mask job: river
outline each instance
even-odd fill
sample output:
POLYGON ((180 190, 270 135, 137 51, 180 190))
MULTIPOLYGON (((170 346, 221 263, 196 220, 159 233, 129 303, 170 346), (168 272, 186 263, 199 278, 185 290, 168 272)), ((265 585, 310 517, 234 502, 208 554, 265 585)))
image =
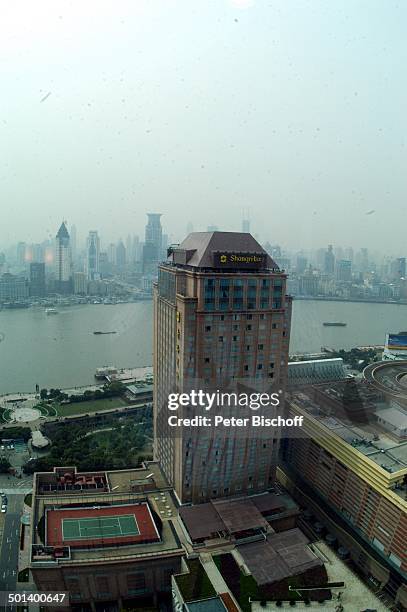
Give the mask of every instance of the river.
MULTIPOLYGON (((152 364, 152 301, 113 305, 85 305, 60 308, 57 315, 46 315, 43 309, 0 310, 0 393, 34 391, 36 382, 42 387, 70 387, 91 384, 96 368, 107 364, 119 367, 139 367, 152 364), (113 330, 118 333, 109 335, 93 335, 94 330, 108 331, 113 330)), ((386 331, 397 332, 407 329, 407 305, 311 301, 294 301, 290 348, 291 352, 319 352, 322 346, 348 349, 358 345, 383 344, 386 331), (323 327, 322 321, 342 321, 347 323, 347 327, 323 327)))

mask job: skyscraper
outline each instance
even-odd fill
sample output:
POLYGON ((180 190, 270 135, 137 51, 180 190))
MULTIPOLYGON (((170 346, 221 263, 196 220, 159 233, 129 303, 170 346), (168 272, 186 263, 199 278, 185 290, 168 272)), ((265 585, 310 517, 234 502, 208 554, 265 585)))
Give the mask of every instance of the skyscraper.
POLYGON ((145 230, 145 243, 143 249, 143 274, 156 274, 158 263, 163 259, 162 246, 162 228, 160 219, 162 215, 158 213, 147 213, 148 221, 145 230))
POLYGON ((88 280, 99 280, 99 264, 100 244, 100 240, 97 231, 90 231, 87 239, 86 248, 86 272, 88 280))
POLYGON ((107 252, 108 260, 112 267, 113 268, 116 264, 116 246, 114 243, 110 243, 108 246, 107 252))
POLYGON ((297 273, 302 274, 304 273, 307 267, 307 262, 308 264, 307 258, 301 255, 297 255, 297 262, 296 267, 297 273))
POLYGON ((61 293, 69 293, 71 289, 72 265, 69 234, 65 222, 62 222, 56 236, 55 251, 56 281, 56 290, 61 293))
POLYGON ((26 254, 27 246, 25 242, 19 242, 17 245, 16 256, 18 265, 24 265, 26 262, 26 254))
POLYGON ((159 266, 158 282, 154 291, 154 405, 155 455, 182 502, 201 502, 211 498, 239 493, 264 491, 274 482, 278 432, 271 429, 263 440, 250 434, 239 435, 233 431, 227 436, 198 428, 191 437, 184 429, 174 436, 170 430, 166 408, 169 392, 183 392, 193 379, 200 381, 205 388, 223 388, 228 381, 244 381, 246 385, 266 383, 283 392, 286 383, 291 311, 291 300, 286 295, 286 278, 266 252, 250 234, 230 232, 200 232, 190 234, 179 247, 173 248, 168 261, 159 266))
POLYGON ((324 264, 324 272, 327 274, 333 275, 335 270, 335 256, 333 252, 333 246, 329 244, 328 249, 325 253, 324 264))
POLYGON ((120 240, 117 245, 116 248, 116 265, 119 270, 124 268, 126 264, 126 248, 122 240, 120 240))
POLYGON ((138 235, 134 235, 133 240, 133 242, 132 263, 138 262, 141 261, 142 249, 141 250, 140 240, 138 235))
POLYGON ((402 278, 406 277, 406 257, 401 257, 396 259, 391 262, 390 271, 390 275, 392 280, 397 282, 402 278))
POLYGON ((246 233, 250 233, 250 222, 249 211, 248 209, 243 211, 242 226, 242 232, 246 233))
POLYGON ((344 260, 342 259, 337 261, 336 268, 336 276, 337 280, 342 281, 351 281, 352 277, 352 262, 349 260, 344 260))
POLYGON ((30 264, 30 296, 41 297, 45 296, 45 292, 46 288, 45 283, 45 263, 38 262, 34 262, 30 264))
POLYGON ((101 251, 99 257, 99 266, 100 274, 101 278, 105 278, 111 274, 112 268, 111 264, 109 263, 108 256, 107 252, 101 251))

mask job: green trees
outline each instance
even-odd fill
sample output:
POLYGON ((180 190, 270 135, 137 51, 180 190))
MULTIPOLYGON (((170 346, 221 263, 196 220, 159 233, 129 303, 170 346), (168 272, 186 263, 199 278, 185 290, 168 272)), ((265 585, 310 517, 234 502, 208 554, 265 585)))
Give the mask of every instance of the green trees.
POLYGON ((0 437, 7 439, 22 439, 27 442, 31 436, 31 429, 27 427, 17 426, 4 429, 0 430, 0 437))
POLYGON ((9 469, 10 469, 11 465, 7 458, 5 457, 0 457, 0 473, 8 473, 9 469))
POLYGON ((23 469, 25 473, 32 473, 36 471, 46 471, 56 466, 76 466, 80 470, 124 469, 130 467, 136 467, 139 463, 139 454, 151 437, 152 429, 151 417, 148 423, 144 417, 142 422, 137 422, 133 419, 127 419, 115 420, 109 425, 104 426, 109 429, 87 434, 81 426, 73 424, 67 425, 61 424, 52 437, 52 446, 48 456, 27 462, 23 469))
POLYGON ((375 349, 370 349, 364 350, 356 348, 352 348, 351 350, 347 351, 341 349, 332 353, 332 357, 339 357, 343 359, 344 363, 350 365, 353 369, 361 371, 368 365, 373 362, 377 359, 377 355, 375 349))
POLYGON ((52 388, 49 391, 45 388, 44 388, 40 390, 40 397, 42 400, 51 399, 55 399, 59 401, 63 400, 68 398, 68 395, 57 388, 56 389, 52 388))
POLYGON ((64 394, 65 398, 69 399, 69 403, 77 403, 89 400, 94 400, 106 398, 119 397, 124 394, 125 386, 120 381, 116 381, 104 385, 103 387, 95 390, 87 389, 81 394, 75 394, 68 396, 64 394))

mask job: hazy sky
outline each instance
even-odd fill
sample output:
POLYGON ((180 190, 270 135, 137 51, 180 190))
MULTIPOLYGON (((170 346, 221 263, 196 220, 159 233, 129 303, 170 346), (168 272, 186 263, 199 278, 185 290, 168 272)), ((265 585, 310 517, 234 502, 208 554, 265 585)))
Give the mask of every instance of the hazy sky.
POLYGON ((328 243, 382 248, 393 254, 406 254, 406 206, 407 40, 405 34, 407 2, 400 0, 278 0, 147 0, 116 1, 0 0, 0 192, 1 204, 0 245, 20 240, 39 241, 57 229, 63 217, 77 226, 79 237, 96 228, 108 240, 143 232, 146 211, 163 212, 163 227, 175 240, 183 237, 188 220, 199 230, 212 223, 229 230, 240 229, 243 208, 251 208, 252 228, 262 238, 294 248, 318 246, 328 243))

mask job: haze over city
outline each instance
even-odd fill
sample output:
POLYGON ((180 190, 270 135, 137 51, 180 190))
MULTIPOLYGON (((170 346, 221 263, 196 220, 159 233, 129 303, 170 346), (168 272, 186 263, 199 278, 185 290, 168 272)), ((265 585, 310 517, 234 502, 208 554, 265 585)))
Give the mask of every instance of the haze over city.
POLYGON ((407 5, 397 2, 265 2, 254 0, 123 2, 74 3, 44 1, 32 4, 4 3, 0 28, 2 68, 2 116, 0 124, 3 247, 21 240, 36 242, 53 235, 63 218, 77 225, 81 240, 95 227, 112 241, 143 229, 146 211, 161 211, 167 232, 174 241, 182 240, 188 220, 200 231, 212 223, 224 230, 240 230, 242 210, 249 208, 253 233, 290 248, 312 248, 332 243, 375 248, 401 255, 404 245, 405 176, 406 86, 400 71, 407 57, 403 25, 407 16, 407 5))

